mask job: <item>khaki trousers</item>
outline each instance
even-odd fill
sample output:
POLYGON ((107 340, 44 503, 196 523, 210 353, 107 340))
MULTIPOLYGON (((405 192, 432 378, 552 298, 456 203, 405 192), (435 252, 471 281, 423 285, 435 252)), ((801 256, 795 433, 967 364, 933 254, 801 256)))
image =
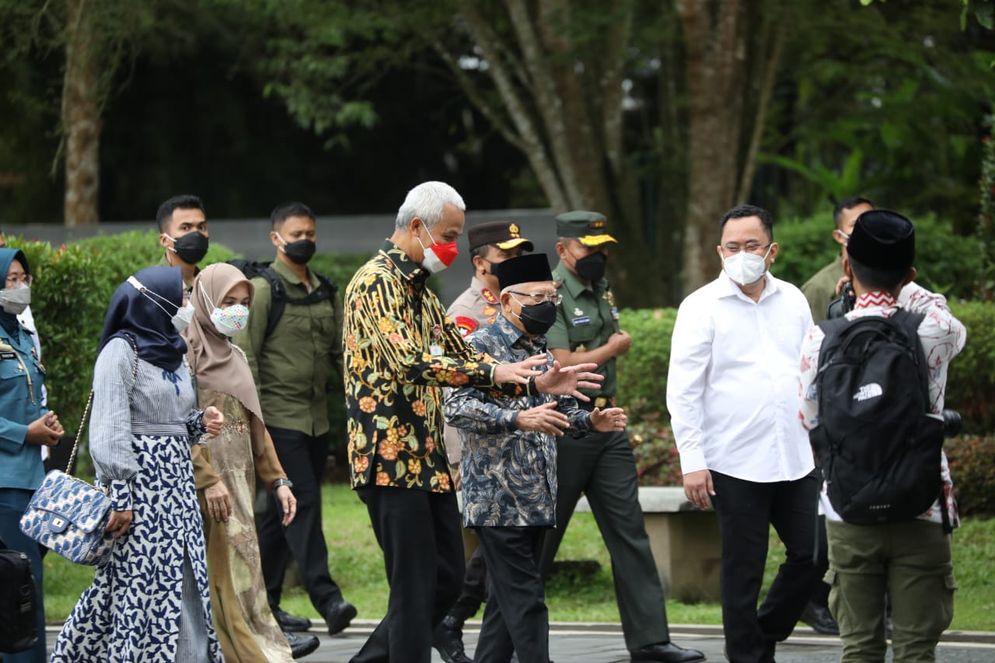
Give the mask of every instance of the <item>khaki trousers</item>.
POLYGON ((885 636, 885 594, 889 598, 892 609, 893 633, 892 644, 895 663, 934 661, 937 641, 951 622, 953 614, 953 593, 956 588, 952 571, 950 538, 937 523, 917 520, 868 526, 829 521, 827 527, 829 554, 829 568, 825 580, 831 586, 829 607, 839 623, 843 648, 842 663, 884 661, 887 647, 885 636))

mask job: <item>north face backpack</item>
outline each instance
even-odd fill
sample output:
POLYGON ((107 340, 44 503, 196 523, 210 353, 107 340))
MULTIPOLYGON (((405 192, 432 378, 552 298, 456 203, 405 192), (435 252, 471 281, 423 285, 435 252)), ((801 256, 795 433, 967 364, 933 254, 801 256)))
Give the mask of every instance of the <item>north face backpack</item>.
POLYGON ((927 510, 942 492, 941 450, 944 437, 942 421, 928 415, 928 370, 917 330, 924 316, 900 309, 890 318, 875 316, 825 321, 819 324, 826 335, 821 347, 817 379, 820 424, 810 432, 810 439, 824 473, 829 501, 845 523, 870 524, 913 519, 927 510))
POLYGON ((0 652, 13 653, 30 649, 37 641, 36 614, 37 598, 30 560, 24 552, 6 549, 0 541, 0 652))
POLYGON ((239 269, 249 279, 260 277, 266 280, 271 289, 272 299, 267 320, 264 338, 271 334, 282 317, 287 304, 300 305, 309 305, 318 302, 332 300, 338 290, 336 284, 328 278, 320 274, 313 272, 319 282, 319 286, 304 297, 290 297, 287 292, 281 280, 269 262, 235 259, 227 262, 239 269))

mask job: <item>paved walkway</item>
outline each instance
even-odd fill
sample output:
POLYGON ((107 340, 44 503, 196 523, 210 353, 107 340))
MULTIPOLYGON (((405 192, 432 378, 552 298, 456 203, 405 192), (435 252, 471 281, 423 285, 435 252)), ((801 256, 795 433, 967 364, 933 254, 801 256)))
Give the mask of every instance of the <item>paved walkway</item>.
MULTIPOLYGON (((619 626, 615 624, 560 624, 553 625, 551 632, 551 659, 557 663, 606 663, 625 662, 629 660, 619 626)), ((839 638, 819 636, 807 628, 799 628, 787 642, 778 647, 777 663, 836 663, 840 657, 839 638)), ((943 663, 989 663, 995 659, 995 633, 971 633, 949 632, 940 646, 937 660, 943 663)), ((369 621, 358 621, 341 635, 332 638, 315 628, 314 633, 320 636, 322 644, 316 652, 302 660, 312 663, 344 663, 357 652, 376 623, 369 621)), ((724 661, 721 627, 708 626, 672 625, 672 636, 675 643, 703 650, 710 661, 724 661)), ((476 643, 478 624, 470 623, 465 634, 465 642, 470 653, 476 643)), ((433 651, 433 663, 441 663, 441 658, 433 651)))

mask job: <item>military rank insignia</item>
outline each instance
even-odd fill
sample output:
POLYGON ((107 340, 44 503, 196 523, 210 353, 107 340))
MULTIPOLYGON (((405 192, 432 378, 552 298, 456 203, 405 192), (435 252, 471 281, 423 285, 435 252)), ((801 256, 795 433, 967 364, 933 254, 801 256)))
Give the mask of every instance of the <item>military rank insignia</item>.
POLYGON ((487 303, 492 305, 497 304, 499 300, 490 289, 486 288, 481 288, 481 295, 487 303))

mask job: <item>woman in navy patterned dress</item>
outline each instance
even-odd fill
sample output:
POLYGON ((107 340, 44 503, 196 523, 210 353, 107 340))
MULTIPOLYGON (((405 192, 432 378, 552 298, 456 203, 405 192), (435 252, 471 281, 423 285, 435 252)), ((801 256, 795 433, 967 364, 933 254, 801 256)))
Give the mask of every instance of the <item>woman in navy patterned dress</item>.
POLYGON ((193 309, 184 306, 180 269, 172 267, 152 267, 140 271, 117 288, 108 310, 94 375, 94 398, 89 440, 98 482, 109 490, 113 509, 108 529, 118 538, 110 560, 98 568, 92 585, 84 592, 55 643, 52 661, 71 663, 111 661, 117 663, 197 663, 222 661, 211 617, 202 522, 194 485, 190 448, 204 432, 217 433, 224 418, 217 409, 196 410, 195 390, 184 357, 187 348, 180 334, 193 309))

